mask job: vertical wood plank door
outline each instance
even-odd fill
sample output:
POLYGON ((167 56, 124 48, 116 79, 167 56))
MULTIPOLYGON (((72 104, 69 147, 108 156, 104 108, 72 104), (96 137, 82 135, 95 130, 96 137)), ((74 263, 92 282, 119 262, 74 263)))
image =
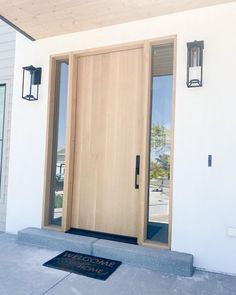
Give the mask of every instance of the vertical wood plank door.
POLYGON ((77 95, 76 112, 76 125, 75 158, 71 226, 70 227, 136 237, 138 235, 140 199, 140 190, 135 189, 135 177, 136 155, 142 155, 143 125, 144 108, 143 103, 143 48, 126 50, 78 57, 77 95))

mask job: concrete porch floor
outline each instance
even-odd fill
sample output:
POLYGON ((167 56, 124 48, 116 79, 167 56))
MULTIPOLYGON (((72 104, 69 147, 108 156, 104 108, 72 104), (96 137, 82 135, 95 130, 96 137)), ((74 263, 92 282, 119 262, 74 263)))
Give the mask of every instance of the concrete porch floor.
POLYGON ((60 252, 35 246, 27 245, 23 245, 16 242, 17 236, 8 234, 0 234, 0 295, 36 295, 41 294, 56 295, 116 295, 170 295, 174 294, 185 295, 236 295, 236 277, 200 271, 196 271, 192 278, 186 278, 172 275, 168 275, 142 268, 138 268, 122 264, 114 274, 106 281, 100 281, 48 268, 42 266, 42 264, 60 252))

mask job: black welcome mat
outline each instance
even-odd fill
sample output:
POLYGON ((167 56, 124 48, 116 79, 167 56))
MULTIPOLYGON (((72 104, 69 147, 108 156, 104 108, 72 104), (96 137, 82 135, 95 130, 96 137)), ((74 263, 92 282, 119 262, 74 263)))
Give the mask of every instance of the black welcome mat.
POLYGON ((61 270, 66 271, 77 274, 82 275, 101 280, 105 280, 120 266, 122 262, 98 257, 69 251, 65 251, 42 265, 44 266, 61 270))

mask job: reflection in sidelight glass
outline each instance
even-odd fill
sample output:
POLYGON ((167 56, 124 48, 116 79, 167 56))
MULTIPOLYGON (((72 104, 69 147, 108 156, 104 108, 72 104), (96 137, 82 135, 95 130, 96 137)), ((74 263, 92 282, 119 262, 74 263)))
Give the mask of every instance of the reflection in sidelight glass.
POLYGON ((52 172, 51 201, 50 219, 52 224, 61 225, 62 219, 62 213, 64 190, 64 184, 65 162, 66 133, 67 104, 68 80, 68 61, 61 61, 57 63, 57 71, 56 96, 55 103, 54 126, 53 151, 53 159, 52 163, 53 167, 52 172))
POLYGON ((148 212, 147 235, 147 239, 161 243, 168 244, 169 222, 169 206, 170 192, 171 140, 172 116, 172 99, 173 77, 173 44, 166 44, 164 45, 153 46, 152 51, 152 74, 151 81, 152 85, 151 110, 151 124, 149 166, 149 195, 148 212))

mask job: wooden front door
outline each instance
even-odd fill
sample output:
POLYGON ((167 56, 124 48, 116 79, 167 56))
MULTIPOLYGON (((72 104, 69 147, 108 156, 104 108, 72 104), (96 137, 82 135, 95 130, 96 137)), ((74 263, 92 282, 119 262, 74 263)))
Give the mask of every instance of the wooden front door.
POLYGON ((75 158, 71 226, 70 227, 136 237, 138 233, 139 209, 140 200, 139 191, 135 186, 136 155, 142 155, 143 125, 143 114, 144 110, 143 99, 143 48, 124 50, 78 57, 77 66, 77 89, 76 122, 75 158))

